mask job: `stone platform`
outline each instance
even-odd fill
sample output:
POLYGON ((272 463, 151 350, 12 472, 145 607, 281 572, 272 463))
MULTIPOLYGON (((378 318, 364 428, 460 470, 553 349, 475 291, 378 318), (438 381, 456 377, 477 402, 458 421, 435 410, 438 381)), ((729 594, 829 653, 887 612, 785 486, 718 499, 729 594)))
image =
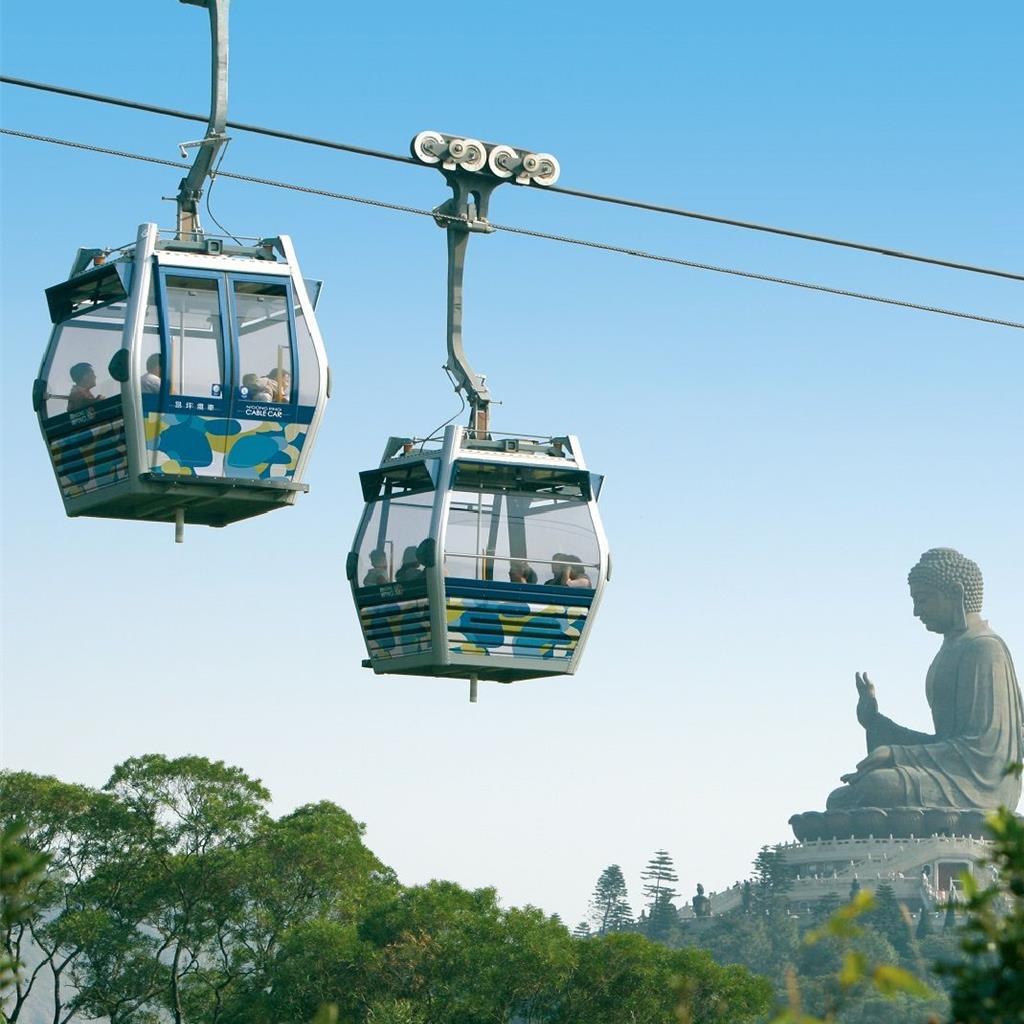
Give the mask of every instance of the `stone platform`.
MULTIPOLYGON (((994 880, 988 862, 992 849, 991 841, 974 835, 935 834, 927 837, 892 838, 888 837, 828 839, 786 843, 772 848, 783 855, 791 880, 785 896, 792 913, 800 915, 824 899, 849 900, 854 880, 859 888, 872 891, 884 883, 891 887, 896 897, 916 913, 923 907, 934 910, 942 907, 958 884, 960 872, 968 871, 984 886, 994 880)), ((739 908, 742 902, 742 887, 738 885, 721 892, 710 892, 711 912, 715 917, 739 908)), ((681 917, 691 916, 690 908, 682 908, 681 917)))
POLYGON ((989 836, 985 820, 986 811, 982 809, 897 807, 888 809, 868 808, 803 812, 792 816, 789 821, 797 840, 801 842, 851 838, 862 839, 888 837, 903 838, 941 836, 970 836, 985 838, 989 836))

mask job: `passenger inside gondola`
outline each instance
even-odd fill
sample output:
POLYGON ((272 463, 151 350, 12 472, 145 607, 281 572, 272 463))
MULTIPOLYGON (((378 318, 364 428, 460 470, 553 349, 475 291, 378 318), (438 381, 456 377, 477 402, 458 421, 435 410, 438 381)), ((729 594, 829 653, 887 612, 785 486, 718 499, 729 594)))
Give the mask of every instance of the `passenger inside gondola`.
POLYGON ((566 558, 572 563, 569 567, 568 579, 565 585, 577 588, 582 588, 593 589, 593 584, 584 567, 580 559, 573 555, 567 555, 566 558))
POLYGON ((146 371, 140 378, 142 394, 159 394, 161 390, 163 369, 161 353, 152 353, 146 361, 146 371))
POLYGON ((552 557, 551 563, 553 575, 550 579, 546 580, 544 585, 549 586, 564 586, 568 585, 570 568, 568 563, 571 556, 565 554, 557 551, 552 557))
POLYGON ((74 385, 69 392, 67 404, 68 413, 81 410, 90 406, 103 399, 104 395, 93 395, 92 390, 96 385, 96 375, 91 364, 83 362, 72 366, 69 372, 74 385))
POLYGON ((424 571, 419 559, 417 546, 409 546, 404 549, 402 564, 395 574, 395 581, 402 583, 414 582, 422 577, 424 571))
POLYGON ((381 549, 376 549, 370 553, 371 567, 364 577, 363 586, 385 586, 390 582, 386 552, 381 549))
POLYGON ((537 574, 527 562, 523 561, 511 561, 508 572, 510 582, 514 583, 529 584, 535 584, 539 581, 537 574))

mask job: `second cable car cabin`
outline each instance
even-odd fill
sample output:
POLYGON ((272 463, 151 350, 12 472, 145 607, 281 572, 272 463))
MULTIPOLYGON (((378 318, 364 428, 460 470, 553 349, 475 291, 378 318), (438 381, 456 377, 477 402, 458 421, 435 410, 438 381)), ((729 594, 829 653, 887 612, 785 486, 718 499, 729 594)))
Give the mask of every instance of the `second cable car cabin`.
POLYGON ((609 572, 609 555, 597 508, 601 479, 588 471, 576 438, 476 440, 473 430, 449 425, 440 449, 426 449, 403 439, 391 438, 378 469, 360 473, 366 507, 346 565, 371 666, 375 672, 469 678, 474 699, 476 678, 506 682, 575 672, 609 572))
POLYGON ((221 526, 293 503, 306 486, 303 477, 327 398, 327 361, 314 313, 320 283, 303 281, 290 240, 285 235, 250 248, 227 249, 217 238, 198 242, 161 240, 156 224, 141 225, 136 243, 106 257, 98 250, 80 250, 68 280, 46 291, 54 329, 33 390, 33 402, 68 515, 190 523, 221 526))

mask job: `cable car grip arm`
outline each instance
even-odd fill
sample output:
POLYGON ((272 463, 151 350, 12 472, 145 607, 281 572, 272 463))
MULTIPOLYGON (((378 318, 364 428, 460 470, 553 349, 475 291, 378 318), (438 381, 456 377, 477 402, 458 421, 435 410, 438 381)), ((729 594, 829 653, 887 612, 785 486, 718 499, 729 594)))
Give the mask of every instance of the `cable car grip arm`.
POLYGON ((455 382, 456 389, 464 394, 470 407, 470 427, 478 437, 486 437, 489 427, 489 408, 491 397, 483 376, 473 370, 466 357, 462 336, 463 310, 463 283, 466 253, 470 233, 490 233, 494 230, 487 221, 486 215, 490 193, 502 182, 459 170, 442 170, 453 191, 453 197, 434 210, 436 223, 446 230, 448 256, 447 279, 447 370, 455 382))
POLYGON ((201 240, 202 230, 199 219, 199 202, 207 179, 210 175, 218 154, 228 138, 225 134, 228 92, 228 17, 230 0, 180 0, 181 3, 207 8, 210 19, 211 41, 211 107, 206 136, 197 142, 181 144, 183 152, 186 147, 197 147, 196 157, 187 175, 181 180, 177 197, 177 238, 201 240))

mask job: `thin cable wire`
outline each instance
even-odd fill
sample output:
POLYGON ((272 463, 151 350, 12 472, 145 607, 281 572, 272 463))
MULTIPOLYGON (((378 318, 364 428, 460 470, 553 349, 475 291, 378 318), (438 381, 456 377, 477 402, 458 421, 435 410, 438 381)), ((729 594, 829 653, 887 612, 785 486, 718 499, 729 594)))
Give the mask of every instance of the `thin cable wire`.
MULTIPOLYGON (((1023 330, 1024 323, 824 285, 750 271, 650 253, 643 250, 516 227, 511 225, 491 224, 493 230, 587 248, 606 251, 662 263, 799 288, 812 291, 1023 330)), ((460 218, 414 207, 256 176, 222 171, 219 176, 235 180, 432 218, 437 221, 458 222, 460 218)), ((0 127, 0 134, 186 170, 188 164, 0 127)))
POLYGON ((205 204, 207 213, 213 222, 221 231, 225 235, 231 238, 239 245, 243 245, 240 239, 226 229, 212 212, 211 201, 212 194, 216 181, 218 175, 229 145, 231 144, 229 139, 222 148, 216 165, 210 173, 210 180, 208 188, 206 189, 205 204))
POLYGON ((436 439, 441 431, 450 423, 461 415, 466 407, 466 401, 462 390, 456 381, 447 366, 443 366, 442 368, 454 386, 454 390, 459 396, 461 404, 458 411, 437 427, 432 430, 420 443, 419 448, 422 451, 426 443, 436 439))
MULTIPOLYGON (((593 201, 754 231, 855 250, 962 271, 1024 281, 1024 273, 980 266, 840 238, 622 197, 553 185, 540 190, 593 201)), ((209 119, 204 115, 4 75, 0 75, 1 83, 188 120, 206 123, 209 119)), ((409 156, 235 121, 227 121, 228 128, 285 140, 397 162, 417 167, 430 167, 409 156)))

